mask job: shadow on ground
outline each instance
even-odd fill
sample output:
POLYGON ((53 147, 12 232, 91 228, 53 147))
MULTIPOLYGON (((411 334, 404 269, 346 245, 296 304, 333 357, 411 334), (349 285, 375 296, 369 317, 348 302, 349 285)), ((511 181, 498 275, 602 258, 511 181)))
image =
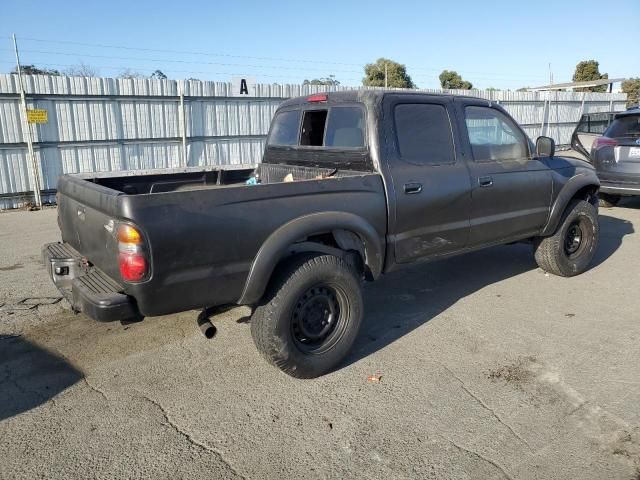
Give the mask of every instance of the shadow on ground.
MULTIPOLYGON (((531 245, 527 244, 516 244, 491 248, 432 263, 417 265, 386 275, 379 281, 366 285, 365 292, 366 315, 356 345, 343 366, 353 363, 381 349, 426 323, 449 308, 461 299, 485 287, 537 268, 531 245)), ((600 215, 601 234, 599 246, 591 268, 595 268, 614 254, 621 245, 623 237, 634 232, 633 223, 606 215, 600 215)))
POLYGON ((69 364, 66 360, 18 336, 0 336, 0 421, 9 418, 45 403, 64 390, 82 379, 82 373, 69 364))

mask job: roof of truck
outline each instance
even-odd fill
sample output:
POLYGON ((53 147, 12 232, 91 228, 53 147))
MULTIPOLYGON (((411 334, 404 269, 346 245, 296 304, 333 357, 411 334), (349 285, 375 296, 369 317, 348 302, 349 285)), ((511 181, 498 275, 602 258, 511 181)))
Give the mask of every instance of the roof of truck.
MULTIPOLYGON (((353 90, 334 92, 320 92, 298 97, 291 98, 283 102, 280 107, 286 107, 307 104, 312 96, 326 95, 328 101, 332 103, 353 102, 360 102, 374 104, 378 103, 387 95, 408 95, 428 97, 454 97, 454 95, 445 93, 433 93, 420 91, 402 90, 381 90, 357 89, 353 90)), ((477 97, 463 96, 468 99, 488 100, 477 97)))

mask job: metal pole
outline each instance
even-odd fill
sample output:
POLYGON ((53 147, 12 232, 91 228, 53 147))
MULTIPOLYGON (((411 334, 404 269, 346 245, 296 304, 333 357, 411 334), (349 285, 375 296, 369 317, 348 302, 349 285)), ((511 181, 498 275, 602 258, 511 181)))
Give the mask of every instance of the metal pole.
POLYGON ((388 88, 388 73, 387 62, 385 62, 385 88, 388 88))
POLYGON ((188 164, 187 141, 186 122, 186 116, 184 100, 184 80, 179 85, 180 107, 181 125, 182 145, 183 167, 187 168, 188 164))
POLYGON ((16 60, 17 69, 23 114, 23 127, 27 135, 27 143, 28 151, 31 162, 31 172, 34 183, 33 188, 35 205, 39 210, 42 206, 40 184, 40 171, 38 163, 34 153, 32 135, 31 125, 28 121, 27 110, 27 104, 23 84, 16 35, 13 33, 13 41, 16 60))

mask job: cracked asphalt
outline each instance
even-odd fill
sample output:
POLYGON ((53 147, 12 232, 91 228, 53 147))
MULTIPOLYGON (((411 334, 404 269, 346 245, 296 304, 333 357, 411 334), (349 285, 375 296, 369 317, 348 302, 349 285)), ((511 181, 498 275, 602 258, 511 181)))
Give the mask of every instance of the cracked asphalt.
POLYGON ((529 245, 499 247, 394 273, 365 288, 366 312, 364 326, 351 356, 338 371, 315 380, 294 380, 267 365, 257 354, 250 337, 247 308, 235 308, 217 317, 218 337, 206 341, 196 325, 197 311, 149 319, 137 324, 99 323, 70 312, 40 266, 40 245, 59 239, 54 210, 0 213, 0 479, 61 478, 242 478, 625 479, 640 479, 640 299, 638 295, 640 246, 640 199, 601 212, 602 239, 592 270, 570 280, 547 275, 536 267, 529 245), (378 382, 367 381, 370 375, 381 376, 378 382))

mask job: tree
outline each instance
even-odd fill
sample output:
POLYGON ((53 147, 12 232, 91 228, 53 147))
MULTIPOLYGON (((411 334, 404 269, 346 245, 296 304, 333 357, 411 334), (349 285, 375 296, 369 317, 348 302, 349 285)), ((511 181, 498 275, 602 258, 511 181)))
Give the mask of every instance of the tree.
POLYGON ((364 86, 385 87, 385 66, 387 74, 387 86, 393 88, 417 88, 411 78, 407 73, 406 66, 386 58, 379 58, 375 63, 364 65, 365 77, 363 81, 364 86))
POLYGON ((70 67, 63 71, 64 74, 69 76, 86 77, 99 77, 99 70, 96 68, 86 64, 82 61, 78 64, 70 67))
POLYGON ((158 69, 159 70, 155 70, 150 76, 151 79, 165 80, 168 78, 167 77, 162 71, 158 69))
MULTIPOLYGON (((599 69, 599 63, 595 60, 580 61, 576 66, 575 72, 573 76, 573 81, 575 82, 590 81, 604 79, 608 79, 608 73, 600 74, 599 69)), ((580 88, 576 88, 575 91, 605 92, 607 89, 607 85, 600 85, 602 86, 580 88)))
POLYGON ((472 83, 462 79, 462 77, 455 71, 442 70, 444 71, 439 75, 440 84, 443 89, 458 89, 469 90, 473 88, 472 83))
MULTIPOLYGON (((59 76, 60 72, 54 69, 40 68, 32 64, 28 65, 21 65, 20 69, 22 74, 29 75, 50 75, 59 76)), ((18 69, 16 66, 11 73, 16 74, 18 73, 18 69)))
POLYGON ((315 85, 332 86, 336 86, 340 85, 340 81, 337 80, 334 75, 330 75, 322 78, 309 80, 305 79, 302 85, 315 85))
POLYGON ((148 78, 143 74, 137 71, 127 68, 122 71, 118 76, 118 78, 125 79, 141 79, 148 78))
POLYGON ((629 107, 640 104, 640 77, 636 78, 630 78, 622 82, 622 92, 627 94, 627 106, 629 107))

